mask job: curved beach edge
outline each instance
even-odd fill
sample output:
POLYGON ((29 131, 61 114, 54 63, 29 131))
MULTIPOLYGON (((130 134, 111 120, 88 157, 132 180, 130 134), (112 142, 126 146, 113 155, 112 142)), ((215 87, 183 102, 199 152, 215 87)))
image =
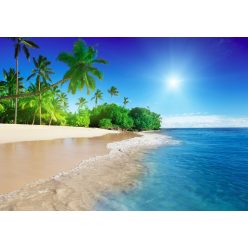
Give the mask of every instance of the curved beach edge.
POLYGON ((33 183, 27 185, 16 191, 0 195, 0 210, 87 210, 91 209, 95 200, 100 197, 101 193, 112 188, 119 187, 125 187, 125 183, 130 184, 129 177, 131 182, 141 168, 141 164, 137 163, 136 155, 142 150, 155 148, 159 146, 178 143, 170 137, 156 132, 140 132, 137 137, 107 144, 107 148, 110 150, 108 154, 100 156, 96 156, 86 160, 81 161, 76 167, 68 171, 62 172, 45 180, 38 180, 33 183), (69 194, 71 199, 66 199, 69 194), (116 178, 116 172, 119 177, 116 178))

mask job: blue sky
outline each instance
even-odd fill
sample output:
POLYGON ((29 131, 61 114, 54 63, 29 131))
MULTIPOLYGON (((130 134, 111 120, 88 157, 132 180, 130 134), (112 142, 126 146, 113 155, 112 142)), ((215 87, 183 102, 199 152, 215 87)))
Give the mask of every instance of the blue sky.
MULTIPOLYGON (((176 118, 183 123, 195 116, 205 117, 201 119, 206 122, 210 121, 210 125, 214 125, 213 120, 217 115, 219 126, 231 120, 237 121, 237 126, 242 119, 242 126, 246 122, 248 115, 248 38, 84 38, 88 44, 96 47, 99 52, 99 56, 109 61, 108 65, 103 65, 99 67, 104 72, 104 81, 97 81, 97 87, 104 92, 104 101, 111 101, 107 91, 110 86, 114 85, 120 90, 120 96, 112 100, 121 105, 124 96, 130 97, 131 102, 129 107, 140 106, 144 107, 149 106, 151 110, 160 113, 164 118, 164 123, 168 122, 175 126, 172 122, 176 118), (167 86, 172 78, 176 78, 180 83, 174 90, 167 86)), ((62 78, 67 69, 66 65, 56 60, 57 55, 62 51, 70 52, 74 42, 79 38, 30 38, 41 47, 37 50, 31 50, 31 55, 36 57, 40 54, 44 55, 51 61, 55 74, 52 79, 56 82, 62 78)), ((0 38, 0 70, 14 67, 15 63, 13 58, 14 52, 12 41, 5 38, 0 38)), ((20 60, 20 69, 22 76, 27 77, 33 67, 32 60, 28 63, 22 54, 20 60)), ((70 108, 73 112, 76 108, 75 103, 81 95, 89 99, 93 96, 87 96, 85 90, 74 95, 69 94, 70 108)), ((67 85, 64 85, 62 90, 66 91, 67 85)))

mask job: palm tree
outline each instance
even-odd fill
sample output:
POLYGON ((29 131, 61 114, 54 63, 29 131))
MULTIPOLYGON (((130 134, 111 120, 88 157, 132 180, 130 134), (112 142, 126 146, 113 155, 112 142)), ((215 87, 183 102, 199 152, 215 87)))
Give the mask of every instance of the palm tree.
POLYGON ((86 106, 87 102, 88 103, 86 99, 82 97, 81 97, 77 100, 79 101, 75 104, 78 105, 78 110, 79 110, 86 106))
MULTIPOLYGON (((36 76, 36 82, 38 85, 38 89, 39 93, 41 89, 41 78, 44 84, 48 83, 47 82, 47 81, 51 81, 50 75, 53 74, 53 70, 52 69, 48 67, 51 63, 51 62, 47 60, 47 58, 41 55, 40 55, 37 61, 34 57, 33 60, 35 67, 32 71, 32 74, 26 79, 29 80, 35 76, 36 76)), ((40 104, 39 111, 39 117, 40 119, 39 122, 41 126, 41 114, 42 116, 41 109, 41 100, 42 102, 41 92, 39 95, 39 106, 40 104)))
MULTIPOLYGON (((32 118, 32 126, 35 122, 36 116, 39 110, 39 100, 37 98, 33 97, 31 98, 25 98, 20 101, 20 105, 23 111, 30 112, 33 117, 32 118)), ((27 92, 32 93, 32 92, 36 92, 38 88, 36 84, 31 83, 27 90, 27 92)))
POLYGON ((58 95, 58 100, 61 105, 65 111, 67 110, 69 106, 68 103, 68 98, 66 94, 65 93, 61 93, 59 94, 58 95))
POLYGON ((66 94, 60 92, 60 90, 56 87, 46 92, 45 95, 49 98, 47 99, 48 105, 48 115, 50 119, 49 121, 49 125, 53 124, 52 123, 52 121, 58 122, 65 123, 65 111, 64 111, 68 106, 68 99, 66 95, 66 94))
MULTIPOLYGON (((36 117, 38 113, 39 109, 39 102, 37 98, 33 97, 34 98, 25 98, 20 101, 20 105, 23 111, 30 113, 31 124, 34 125, 36 117)), ((36 91, 38 89, 32 84, 31 83, 29 90, 29 92, 32 92, 31 88, 34 87, 36 91)))
MULTIPOLYGON (((16 83, 17 73, 16 73, 14 68, 10 68, 9 71, 3 70, 3 74, 4 80, 0 81, 1 95, 12 95, 15 93, 16 89, 16 83)), ((24 85, 22 81, 25 78, 20 77, 20 73, 18 73, 18 80, 19 84, 18 87, 19 87, 18 91, 24 89, 24 85)))
MULTIPOLYGON (((19 74, 18 69, 19 65, 18 64, 19 55, 21 50, 23 50, 28 61, 30 57, 29 47, 30 48, 39 48, 39 46, 35 43, 29 40, 19 37, 14 37, 9 39, 15 42, 15 52, 14 56, 16 61, 16 95, 18 95, 19 91, 18 83, 19 85, 18 76, 19 74)), ((17 113, 18 101, 18 97, 15 97, 15 113, 14 124, 18 123, 17 122, 17 113)))
POLYGON ((117 88, 113 86, 109 89, 108 88, 108 92, 111 96, 112 99, 112 96, 118 96, 119 94, 119 92, 117 88))
POLYGON ((58 60, 65 63, 69 66, 69 70, 65 73, 64 78, 70 80, 69 86, 68 87, 68 91, 75 95, 77 90, 82 90, 86 85, 87 90, 87 94, 88 94, 95 89, 95 77, 102 81, 104 75, 93 65, 96 63, 105 64, 108 62, 103 59, 97 59, 97 51, 92 47, 87 45, 83 40, 80 39, 74 43, 73 54, 64 52, 60 53, 58 57, 58 60))
MULTIPOLYGON (((95 89, 95 77, 101 80, 103 77, 101 72, 94 66, 96 63, 105 64, 108 62, 103 59, 97 58, 97 50, 90 46, 88 47, 86 43, 82 40, 78 40, 78 41, 74 43, 73 52, 72 54, 64 52, 60 53, 57 59, 65 63, 69 66, 69 70, 67 71, 62 79, 55 83, 50 85, 41 92, 44 92, 52 88, 63 84, 68 81, 70 81, 68 88, 68 91, 75 94, 77 90, 82 90, 84 86, 86 86, 88 95, 90 91, 95 89)), ((4 96, 0 96, 0 100, 10 99, 17 98, 24 98, 39 95, 40 92, 35 92, 33 93, 28 93, 16 95, 4 96)))
POLYGON ((124 108, 129 102, 129 101, 128 97, 124 97, 123 104, 124 104, 124 108))
POLYGON ((98 102, 98 100, 102 99, 102 94, 104 94, 100 91, 102 90, 97 89, 94 95, 91 99, 91 100, 95 100, 95 106, 97 106, 98 102))
MULTIPOLYGON (((2 96, 6 96, 15 94, 16 90, 16 82, 17 74, 14 68, 10 68, 9 71, 3 70, 3 74, 4 80, 0 81, 0 93, 2 96)), ((14 100, 12 99, 9 100, 3 100, 3 102, 2 102, 5 107, 7 111, 6 110, 8 116, 7 119, 8 119, 11 117, 13 121, 13 111, 15 106, 14 105, 14 100)), ((20 73, 18 73, 18 83, 19 81, 18 88, 19 88, 18 91, 23 91, 24 87, 24 85, 22 81, 23 79, 24 78, 20 77, 20 73)))

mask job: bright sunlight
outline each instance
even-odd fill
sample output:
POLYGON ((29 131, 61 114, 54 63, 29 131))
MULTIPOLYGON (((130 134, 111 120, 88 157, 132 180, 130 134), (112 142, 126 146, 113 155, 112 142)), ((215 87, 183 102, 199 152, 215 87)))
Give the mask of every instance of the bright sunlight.
POLYGON ((179 78, 175 77, 170 77, 167 81, 167 82, 169 89, 175 90, 179 89, 181 81, 179 78))

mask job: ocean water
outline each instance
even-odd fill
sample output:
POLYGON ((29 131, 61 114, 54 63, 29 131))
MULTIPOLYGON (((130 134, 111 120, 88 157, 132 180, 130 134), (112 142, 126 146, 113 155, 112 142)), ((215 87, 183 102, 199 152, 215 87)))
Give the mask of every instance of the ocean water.
POLYGON ((179 141, 179 144, 160 147, 152 150, 147 151, 141 161, 145 167, 144 173, 138 179, 138 184, 133 188, 123 191, 112 193, 106 193, 104 199, 96 203, 95 210, 248 210, 248 129, 242 128, 217 128, 215 129, 177 129, 161 130, 160 133, 168 135, 179 141))

